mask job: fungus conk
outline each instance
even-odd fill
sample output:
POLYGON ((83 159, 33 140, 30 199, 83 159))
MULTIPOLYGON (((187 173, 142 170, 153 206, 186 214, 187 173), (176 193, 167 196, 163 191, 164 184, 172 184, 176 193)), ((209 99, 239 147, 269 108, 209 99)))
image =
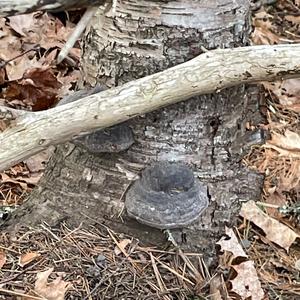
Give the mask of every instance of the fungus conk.
MULTIPOLYGON (((90 133, 81 133, 78 137, 73 138, 72 142, 76 145, 81 146, 90 152, 95 154, 100 153, 116 153, 127 150, 134 142, 134 136, 132 130, 129 126, 124 123, 107 128, 95 130, 90 133)), ((58 102, 57 106, 64 105, 78 100, 83 98, 104 91, 103 87, 98 84, 93 88, 80 90, 68 95, 58 102)))
POLYGON ((155 228, 164 229, 180 228, 188 225, 197 220, 208 205, 207 188, 201 184, 199 180, 195 178, 193 172, 185 165, 177 163, 159 162, 145 169, 142 174, 141 178, 134 182, 126 194, 125 205, 128 215, 139 222, 155 228))

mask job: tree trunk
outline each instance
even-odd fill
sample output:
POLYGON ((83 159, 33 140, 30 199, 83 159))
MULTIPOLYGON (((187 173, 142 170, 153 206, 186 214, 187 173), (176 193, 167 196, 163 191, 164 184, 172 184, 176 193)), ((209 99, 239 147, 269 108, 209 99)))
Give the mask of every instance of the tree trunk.
MULTIPOLYGON (((127 216, 124 207, 125 195, 132 182, 146 166, 156 161, 168 161, 185 163, 193 170, 195 175, 208 187, 209 206, 196 222, 186 228, 172 230, 174 238, 181 247, 201 251, 210 257, 213 253, 214 244, 223 232, 224 226, 234 224, 241 202, 259 197, 262 180, 261 176, 250 171, 241 164, 242 156, 251 144, 262 143, 263 133, 259 131, 247 131, 247 124, 257 124, 261 119, 258 109, 258 93, 255 87, 240 86, 221 91, 216 94, 194 97, 189 100, 131 120, 126 123, 133 131, 135 142, 128 150, 120 153, 102 153, 94 155, 85 150, 70 143, 57 147, 38 188, 33 192, 22 210, 16 213, 10 224, 18 222, 33 225, 41 221, 54 225, 63 220, 74 224, 103 222, 118 231, 129 233, 138 237, 143 241, 158 244, 165 241, 162 231, 138 223, 127 216)), ((83 55, 83 66, 84 82, 94 85, 99 82, 109 87, 116 86, 141 77, 158 72, 167 68, 191 59, 206 49, 225 48, 247 45, 249 30, 249 1, 245 0, 234 1, 212 0, 203 1, 193 0, 163 1, 116 0, 106 16, 100 8, 85 40, 83 55)))

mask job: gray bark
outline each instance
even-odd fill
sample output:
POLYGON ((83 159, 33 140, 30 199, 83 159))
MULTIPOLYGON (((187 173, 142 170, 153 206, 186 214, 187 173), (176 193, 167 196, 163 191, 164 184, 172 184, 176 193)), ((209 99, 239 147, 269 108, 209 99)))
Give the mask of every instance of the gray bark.
MULTIPOLYGON (((119 231, 128 232, 147 242, 158 244, 165 241, 161 231, 140 224, 129 218, 124 210, 124 196, 133 179, 148 165, 156 161, 178 161, 189 165, 201 182, 208 186, 209 206, 195 223, 187 228, 171 230, 181 247, 201 251, 208 257, 212 256, 215 243, 222 233, 225 225, 233 225, 241 202, 259 197, 262 180, 260 176, 243 167, 240 162, 243 154, 251 144, 262 142, 263 136, 261 131, 250 132, 246 130, 246 123, 254 124, 261 121, 258 109, 258 94, 256 88, 240 86, 227 89, 217 93, 192 98, 186 102, 177 104, 133 119, 126 123, 133 129, 135 142, 127 151, 120 153, 102 153, 94 156, 86 150, 69 143, 57 148, 39 185, 25 205, 10 222, 13 226, 17 222, 33 225, 43 220, 53 225, 64 220, 76 224, 82 221, 90 223, 103 222, 119 231)), ((185 0, 167 2, 163 1, 138 1, 120 0, 105 17, 100 9, 89 34, 86 38, 83 56, 83 66, 84 80, 93 85, 98 81, 109 87, 117 86, 135 79, 152 74, 191 59, 202 52, 203 47, 210 49, 218 47, 230 48, 247 44, 249 29, 249 2, 245 0, 230 2, 218 0, 201 1, 185 0)))

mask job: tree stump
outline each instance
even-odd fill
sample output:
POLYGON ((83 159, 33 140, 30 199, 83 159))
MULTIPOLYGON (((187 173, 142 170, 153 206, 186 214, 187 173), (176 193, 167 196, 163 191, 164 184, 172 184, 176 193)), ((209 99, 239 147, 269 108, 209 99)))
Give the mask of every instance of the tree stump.
MULTIPOLYGON (((261 143, 264 137, 260 130, 252 131, 247 130, 247 124, 257 124, 262 121, 259 111, 258 90, 254 87, 246 87, 242 85, 211 94, 197 97, 133 119, 125 123, 132 129, 135 142, 126 151, 115 153, 111 152, 92 154, 85 148, 70 143, 57 147, 49 163, 44 176, 25 204, 9 222, 10 226, 19 223, 33 226, 44 220, 51 225, 66 221, 74 225, 81 223, 103 223, 118 231, 129 233, 146 243, 157 244, 164 243, 166 239, 162 231, 139 223, 127 215, 123 205, 127 191, 145 167, 161 161, 183 163, 193 170, 194 174, 207 189, 208 207, 195 222, 185 228, 171 229, 172 234, 177 243, 184 249, 190 249, 203 252, 208 258, 214 255, 214 245, 224 231, 224 227, 234 225, 241 202, 258 198, 261 191, 262 177, 241 165, 241 159, 252 144, 261 143)), ((104 13, 100 8, 94 19, 89 32, 85 39, 82 59, 83 81, 95 86, 97 81, 109 88, 165 69, 188 60, 204 51, 218 47, 225 48, 247 45, 249 32, 249 0, 238 0, 233 2, 220 0, 198 1, 191 0, 163 1, 117 0, 109 12, 104 13)))

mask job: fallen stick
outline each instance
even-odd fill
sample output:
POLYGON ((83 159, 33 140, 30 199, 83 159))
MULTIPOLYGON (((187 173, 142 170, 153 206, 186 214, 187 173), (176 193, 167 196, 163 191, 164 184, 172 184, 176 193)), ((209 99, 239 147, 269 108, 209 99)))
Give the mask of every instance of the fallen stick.
POLYGON ((94 6, 92 6, 87 8, 85 12, 76 26, 74 30, 68 39, 66 43, 60 51, 57 58, 57 62, 58 64, 62 62, 66 57, 75 44, 78 39, 79 39, 81 35, 88 25, 98 9, 98 7, 94 6))
POLYGON ((43 11, 54 12, 67 10, 78 9, 87 8, 85 7, 100 5, 104 4, 105 0, 49 0, 45 1, 37 0, 1 0, 0 7, 0 17, 4 17, 16 15, 29 13, 37 11, 43 11))
POLYGON ((255 46, 231 49, 219 49, 204 53, 189 61, 166 70, 90 96, 71 103, 40 112, 23 112, 18 114, 16 110, 11 110, 5 107, 0 107, 0 119, 5 117, 5 115, 14 116, 13 125, 0 134, 0 171, 5 169, 45 149, 51 145, 55 145, 68 140, 82 132, 89 132, 114 125, 134 117, 189 98, 200 94, 217 93, 221 90, 238 84, 286 78, 300 77, 300 45, 259 46, 255 46))

